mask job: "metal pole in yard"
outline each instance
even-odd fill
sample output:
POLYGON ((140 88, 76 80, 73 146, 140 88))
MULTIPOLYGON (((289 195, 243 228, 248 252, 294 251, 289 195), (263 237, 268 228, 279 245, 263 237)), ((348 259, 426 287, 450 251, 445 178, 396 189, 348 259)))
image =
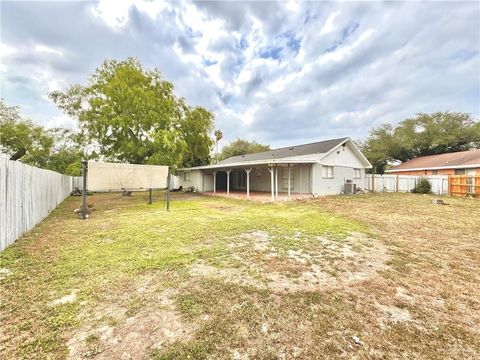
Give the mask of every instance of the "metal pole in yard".
POLYGON ((166 210, 169 211, 170 211, 170 188, 171 176, 170 169, 168 169, 167 182, 166 199, 166 210))
POLYGON ((149 191, 149 200, 148 204, 152 204, 152 188, 150 188, 149 191))
POLYGON ((82 195, 82 219, 84 220, 86 219, 87 209, 87 182, 88 162, 86 161, 82 161, 83 182, 82 195))

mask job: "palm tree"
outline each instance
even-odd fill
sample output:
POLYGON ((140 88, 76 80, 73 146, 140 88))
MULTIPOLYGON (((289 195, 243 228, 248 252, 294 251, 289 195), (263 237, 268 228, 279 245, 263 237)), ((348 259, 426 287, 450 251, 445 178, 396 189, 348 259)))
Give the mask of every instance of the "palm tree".
POLYGON ((218 155, 219 157, 218 149, 218 145, 219 141, 223 138, 223 133, 219 130, 215 130, 214 135, 215 135, 216 143, 216 161, 218 164, 218 155))

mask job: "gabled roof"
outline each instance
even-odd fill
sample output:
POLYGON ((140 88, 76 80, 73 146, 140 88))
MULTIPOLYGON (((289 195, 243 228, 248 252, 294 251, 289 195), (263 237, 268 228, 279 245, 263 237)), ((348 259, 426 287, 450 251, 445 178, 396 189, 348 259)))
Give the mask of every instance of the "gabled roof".
POLYGON ((335 139, 300 145, 286 147, 275 149, 268 151, 251 154, 236 156, 234 156, 219 162, 218 165, 226 165, 234 163, 257 161, 258 160, 278 160, 284 158, 313 154, 323 154, 328 152, 340 144, 349 139, 350 138, 338 138, 340 139, 335 139))
POLYGON ((447 168, 465 168, 480 167, 480 149, 458 152, 427 156, 415 158, 407 161, 386 171, 387 172, 403 171, 422 170, 449 169, 447 168))
POLYGON ((231 157, 216 164, 204 166, 200 166, 188 168, 182 168, 177 170, 184 171, 207 169, 220 169, 241 167, 254 166, 260 165, 265 166, 271 164, 281 165, 294 164, 311 164, 320 162, 325 157, 341 145, 350 142, 353 150, 362 160, 367 167, 371 169, 371 165, 355 144, 347 137, 343 138, 328 140, 307 144, 286 147, 258 153, 231 157))

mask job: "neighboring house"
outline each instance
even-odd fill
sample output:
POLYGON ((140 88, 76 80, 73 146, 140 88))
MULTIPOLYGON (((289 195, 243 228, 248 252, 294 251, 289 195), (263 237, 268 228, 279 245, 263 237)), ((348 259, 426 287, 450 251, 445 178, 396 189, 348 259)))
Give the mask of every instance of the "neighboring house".
POLYGON ((213 165, 180 169, 174 185, 186 188, 192 187, 201 192, 231 191, 244 191, 249 196, 250 191, 263 192, 270 192, 273 199, 280 193, 290 193, 320 195, 339 194, 343 192, 345 183, 349 181, 363 187, 366 168, 372 168, 369 162, 350 138, 341 138, 308 144, 286 147, 259 153, 231 157, 213 165))
POLYGON ((450 153, 420 157, 412 159, 390 169, 385 171, 386 173, 402 175, 480 175, 480 149, 450 153))

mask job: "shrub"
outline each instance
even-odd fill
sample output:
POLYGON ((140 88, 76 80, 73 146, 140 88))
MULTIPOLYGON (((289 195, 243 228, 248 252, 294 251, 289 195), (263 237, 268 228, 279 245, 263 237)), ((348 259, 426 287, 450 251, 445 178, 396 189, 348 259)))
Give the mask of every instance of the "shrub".
POLYGON ((431 193, 431 185, 429 181, 425 178, 423 177, 419 179, 414 188, 412 189, 412 193, 426 194, 431 193))

